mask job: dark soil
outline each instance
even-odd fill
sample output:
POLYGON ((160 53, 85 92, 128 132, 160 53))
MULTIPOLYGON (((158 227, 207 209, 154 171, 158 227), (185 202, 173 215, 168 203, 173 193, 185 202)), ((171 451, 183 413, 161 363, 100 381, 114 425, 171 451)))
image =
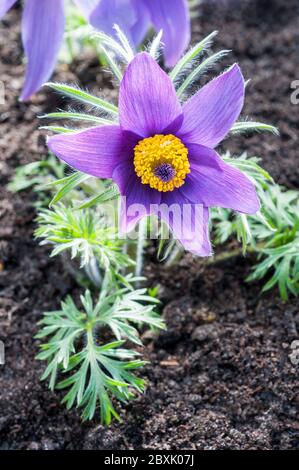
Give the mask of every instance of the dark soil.
MULTIPOLYGON (((146 394, 120 410, 123 424, 113 423, 108 429, 101 426, 95 421, 82 424, 77 411, 67 412, 60 402, 60 395, 51 393, 39 380, 43 366, 34 360, 39 344, 32 338, 37 330, 37 323, 44 311, 55 309, 67 293, 77 294, 78 290, 58 259, 50 260, 47 249, 38 247, 32 236, 35 214, 32 206, 33 196, 29 191, 17 196, 9 193, 5 187, 17 166, 41 158, 45 153, 44 138, 38 130, 37 116, 60 105, 55 97, 41 93, 29 105, 17 102, 23 76, 22 53, 19 42, 19 13, 12 10, 0 27, 0 76, 6 87, 6 104, 0 108, 0 336, 6 347, 6 366, 0 366, 0 449, 277 449, 294 449, 299 447, 298 396, 298 370, 289 359, 291 341, 298 338, 299 304, 295 298, 283 304, 275 291, 261 297, 259 285, 243 283, 251 265, 251 259, 236 258, 219 264, 205 266, 202 260, 186 255, 177 268, 168 272, 152 260, 145 269, 151 285, 160 284, 164 316, 169 329, 156 340, 146 339, 145 356, 152 362, 141 373, 149 381, 146 394)), ((265 166, 279 182, 290 188, 299 188, 298 141, 299 107, 290 104, 290 83, 298 78, 299 46, 298 0, 257 1, 206 4, 202 9, 201 17, 194 21, 194 39, 219 29, 217 46, 234 50, 234 58, 240 62, 246 78, 253 78, 248 90, 245 115, 277 125, 282 137, 263 135, 230 138, 229 145, 237 155, 244 151, 261 156, 265 166)), ((56 76, 60 81, 78 82, 94 90, 104 87, 103 75, 93 59, 88 57, 69 68, 61 65, 56 76)), ((112 95, 111 87, 105 85, 105 93, 112 95)))

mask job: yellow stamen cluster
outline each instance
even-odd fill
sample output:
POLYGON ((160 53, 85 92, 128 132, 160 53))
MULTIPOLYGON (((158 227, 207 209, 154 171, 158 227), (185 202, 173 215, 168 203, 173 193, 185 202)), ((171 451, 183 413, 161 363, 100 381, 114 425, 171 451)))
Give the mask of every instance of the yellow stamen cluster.
POLYGON ((136 146, 134 150, 134 165, 136 174, 141 178, 142 184, 147 184, 151 187, 161 192, 166 192, 171 191, 182 186, 188 173, 190 173, 190 167, 188 159, 188 150, 181 141, 180 139, 171 134, 169 135, 157 135, 141 140, 136 146), (173 170, 173 176, 171 180, 167 182, 162 180, 157 174, 156 170, 161 164, 166 164, 171 166, 173 170))

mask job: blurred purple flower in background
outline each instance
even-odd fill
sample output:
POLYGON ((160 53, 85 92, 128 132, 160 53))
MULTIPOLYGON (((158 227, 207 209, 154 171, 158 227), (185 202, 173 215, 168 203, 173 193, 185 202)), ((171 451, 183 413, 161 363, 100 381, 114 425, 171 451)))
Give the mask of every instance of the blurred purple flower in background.
POLYGON ((190 24, 188 0, 100 0, 98 5, 94 10, 90 16, 90 22, 93 26, 109 35, 114 35, 113 25, 117 23, 125 33, 133 46, 139 46, 148 30, 151 23, 157 31, 163 30, 162 40, 165 46, 164 51, 166 64, 170 67, 174 65, 180 57, 188 45, 190 40, 190 24))
MULTIPOLYGON (((57 61, 57 57, 63 38, 65 26, 64 0, 25 0, 22 21, 22 40, 28 63, 26 71, 25 82, 21 97, 21 100, 27 100, 49 79, 54 70, 57 61)), ((88 19, 88 16, 98 3, 98 0, 75 0, 75 2, 88 19)), ((0 19, 4 16, 7 11, 15 4, 17 0, 0 0, 0 19)))
MULTIPOLYGON (((151 23, 158 30, 163 29, 163 41, 165 45, 165 56, 167 65, 172 66, 177 60, 187 46, 190 38, 190 24, 187 0, 74 0, 86 18, 94 27, 111 35, 115 34, 113 27, 116 23, 125 32, 133 46, 137 47, 142 42, 151 23)), ((27 100, 49 79, 55 68, 60 47, 62 43, 65 26, 64 0, 25 0, 22 22, 22 39, 27 60, 25 83, 21 96, 21 100, 27 100)), ((18 0, 0 0, 0 20, 7 12, 18 0)))
POLYGON ((78 132, 51 137, 47 142, 50 150, 71 166, 83 172, 101 178, 113 179, 118 185, 121 195, 126 197, 126 208, 138 204, 140 209, 133 215, 123 210, 121 216, 122 232, 130 231, 141 217, 151 214, 159 215, 170 225, 175 237, 181 241, 185 248, 201 256, 209 256, 211 252, 208 229, 209 207, 217 206, 231 209, 244 213, 256 213, 260 208, 254 185, 242 172, 223 161, 214 149, 225 137, 238 117, 243 107, 245 86, 243 76, 237 64, 207 84, 181 106, 172 82, 151 56, 144 52, 137 55, 129 65, 120 86, 119 105, 119 124, 96 127, 78 132), (173 204, 183 209, 178 214, 179 220, 169 219, 169 209, 173 204), (191 213, 187 220, 183 219, 186 204, 191 213), (199 213, 196 209, 198 204, 202 209, 199 213))

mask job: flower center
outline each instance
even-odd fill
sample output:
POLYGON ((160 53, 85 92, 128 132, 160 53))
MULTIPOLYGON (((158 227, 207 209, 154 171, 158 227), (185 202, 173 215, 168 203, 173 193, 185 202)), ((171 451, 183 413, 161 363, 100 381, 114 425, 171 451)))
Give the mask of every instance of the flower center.
POLYGON ((174 168, 171 164, 167 163, 160 163, 154 170, 154 175, 159 178, 162 182, 167 183, 171 181, 175 176, 176 172, 174 168))
POLYGON ((180 139, 171 134, 169 135, 156 135, 139 141, 134 150, 134 165, 136 174, 141 178, 142 184, 147 184, 151 187, 161 192, 173 191, 176 188, 178 188, 184 184, 187 174, 190 173, 190 167, 188 159, 188 151, 180 139))

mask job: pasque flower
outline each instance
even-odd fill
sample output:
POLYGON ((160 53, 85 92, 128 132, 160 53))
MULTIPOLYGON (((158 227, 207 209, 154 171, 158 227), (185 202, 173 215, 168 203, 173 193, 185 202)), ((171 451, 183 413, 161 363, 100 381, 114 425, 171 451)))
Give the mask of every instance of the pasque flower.
POLYGON ((141 43, 145 36, 151 23, 157 31, 163 30, 162 40, 164 44, 164 52, 166 63, 170 67, 174 65, 180 57, 189 43, 190 37, 190 24, 188 0, 100 0, 97 7, 93 11, 90 16, 90 23, 95 27, 111 36, 115 33, 113 27, 117 23, 129 39, 132 45, 136 47, 141 43))
POLYGON ((159 215, 168 222, 174 234, 186 248, 201 256, 208 256, 211 252, 208 230, 209 207, 217 206, 231 209, 244 213, 254 213, 259 210, 259 203, 254 185, 242 172, 223 161, 214 149, 225 137, 241 112, 244 99, 244 80, 238 65, 234 65, 224 73, 207 84, 181 106, 178 99, 172 81, 151 56, 145 52, 138 54, 129 65, 120 86, 119 105, 119 124, 96 127, 78 132, 53 136, 47 141, 50 150, 69 165, 81 171, 100 178, 113 179, 118 185, 121 195, 126 197, 127 207, 137 204, 142 205, 142 211, 131 214, 123 209, 121 217, 123 231, 130 231, 141 217, 150 214, 159 215), (192 215, 184 220, 184 210, 179 213, 184 230, 183 234, 177 230, 177 222, 167 214, 167 209, 175 205, 179 207, 189 206, 192 215), (195 225, 200 226, 202 230, 194 230, 195 225), (202 211, 195 211, 199 204, 202 211))
MULTIPOLYGON (((65 26, 64 0, 25 0, 22 21, 22 39, 25 52, 28 62, 26 72, 25 83, 21 97, 22 100, 26 100, 40 88, 50 77, 56 65, 57 57, 63 38, 65 26)), ((75 0, 75 2, 87 18, 98 3, 98 0, 75 0)), ((7 11, 15 4, 17 0, 0 0, 0 19, 4 16, 7 11)))

